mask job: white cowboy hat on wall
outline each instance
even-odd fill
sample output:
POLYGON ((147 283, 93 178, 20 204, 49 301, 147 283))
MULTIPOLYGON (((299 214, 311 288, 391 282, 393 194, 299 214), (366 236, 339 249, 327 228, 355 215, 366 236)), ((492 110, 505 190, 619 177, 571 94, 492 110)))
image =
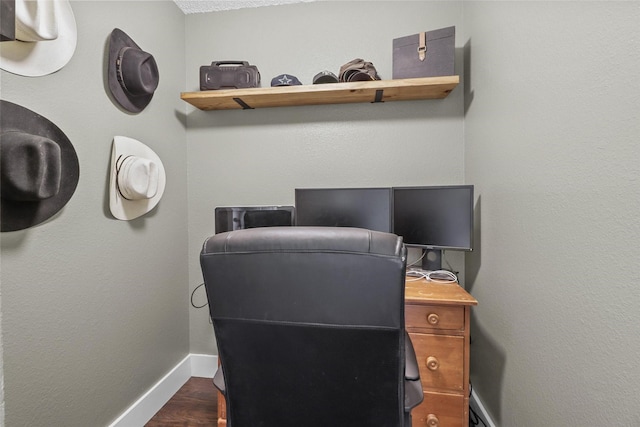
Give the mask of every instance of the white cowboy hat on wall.
POLYGON ((0 68, 15 74, 31 77, 43 76, 58 71, 68 63, 74 54, 77 42, 77 30, 75 18, 69 0, 15 0, 15 41, 4 41, 0 43, 0 68))
POLYGON ((139 217, 151 211, 159 202, 163 195, 166 183, 166 173, 162 162, 158 155, 150 148, 141 142, 125 136, 115 136, 113 140, 111 162, 109 193, 110 210, 114 217, 121 220, 131 220, 139 217))

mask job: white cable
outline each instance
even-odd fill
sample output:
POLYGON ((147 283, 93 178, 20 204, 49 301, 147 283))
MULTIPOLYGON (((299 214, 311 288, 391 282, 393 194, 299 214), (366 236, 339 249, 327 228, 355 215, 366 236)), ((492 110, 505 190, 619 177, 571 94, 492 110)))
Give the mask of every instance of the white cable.
POLYGON ((407 265, 408 267, 412 267, 413 266, 419 262, 425 257, 426 253, 426 251, 422 251, 422 255, 416 260, 407 265))
POLYGON ((445 270, 436 270, 428 273, 427 274, 426 280, 435 282, 440 283, 457 283, 457 276, 452 272, 445 270))
POLYGON ((412 268, 407 271, 406 275, 409 277, 414 277, 414 279, 407 279, 407 281, 415 281, 419 280, 423 278, 428 281, 436 283, 446 284, 453 283, 457 283, 457 276, 453 272, 445 270, 426 271, 421 269, 416 269, 412 268))

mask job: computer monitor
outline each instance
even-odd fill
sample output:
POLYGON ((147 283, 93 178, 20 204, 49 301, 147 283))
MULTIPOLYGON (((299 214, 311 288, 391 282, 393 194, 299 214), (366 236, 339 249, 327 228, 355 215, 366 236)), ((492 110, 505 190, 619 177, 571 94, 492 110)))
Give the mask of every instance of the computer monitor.
POLYGON ((296 226, 319 226, 354 227, 386 232, 390 232, 392 227, 391 214, 391 188, 304 188, 295 190, 296 226))
POLYGON ((454 186, 404 187, 393 188, 393 232, 403 237, 405 245, 423 248, 424 254, 421 267, 426 270, 441 270, 442 250, 448 249, 452 250, 471 251, 473 247, 473 215, 474 189, 473 185, 456 185, 454 186))
POLYGON ((215 208, 215 234, 229 231, 243 229, 260 227, 283 226, 294 226, 295 210, 293 206, 253 206, 251 207, 219 207, 215 208))

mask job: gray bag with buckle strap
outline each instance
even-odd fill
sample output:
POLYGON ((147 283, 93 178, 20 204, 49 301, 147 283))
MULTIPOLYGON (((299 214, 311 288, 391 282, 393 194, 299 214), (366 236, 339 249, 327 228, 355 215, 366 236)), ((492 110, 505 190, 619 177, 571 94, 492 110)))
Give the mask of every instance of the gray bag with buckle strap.
POLYGON ((392 75, 393 79, 426 77, 449 76, 454 74, 455 32, 455 26, 444 28, 393 39, 393 66, 392 75))

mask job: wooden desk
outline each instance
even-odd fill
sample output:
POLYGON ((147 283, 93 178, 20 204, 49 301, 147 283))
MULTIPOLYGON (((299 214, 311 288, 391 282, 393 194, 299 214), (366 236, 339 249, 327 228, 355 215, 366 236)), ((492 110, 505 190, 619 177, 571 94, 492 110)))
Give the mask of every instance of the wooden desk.
POLYGON ((469 366, 470 344, 470 314, 471 306, 476 305, 478 301, 457 284, 439 284, 422 279, 414 281, 408 277, 405 290, 405 326, 410 336, 416 352, 424 395, 424 401, 412 411, 412 427, 468 427, 469 415, 469 366))
MULTIPOLYGON (((456 284, 441 284, 408 278, 405 290, 405 324, 416 351, 425 398, 423 402, 412 411, 412 427, 468 427, 470 330, 470 307, 478 304, 477 300, 456 284)), ((218 392, 218 427, 226 427, 226 408, 224 397, 218 392)))

